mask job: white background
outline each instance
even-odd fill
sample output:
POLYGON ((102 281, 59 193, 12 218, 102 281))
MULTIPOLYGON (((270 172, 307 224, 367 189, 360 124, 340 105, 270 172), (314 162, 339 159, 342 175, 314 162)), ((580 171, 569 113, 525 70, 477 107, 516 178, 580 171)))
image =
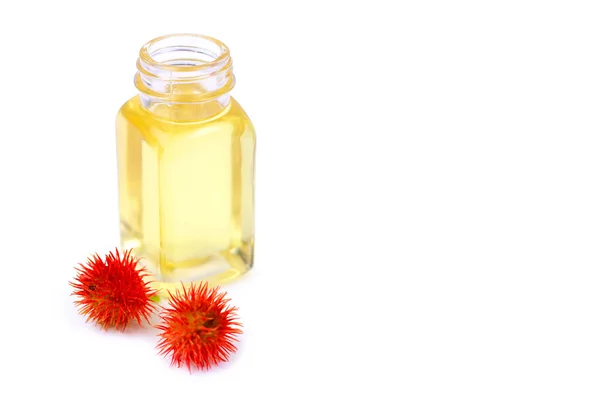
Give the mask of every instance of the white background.
POLYGON ((597 1, 250 1, 0 1, 0 229, 2 313, 0 317, 0 399, 265 399, 598 399, 600 395, 600 117, 600 12, 597 1), (202 374, 174 368, 155 352, 156 332, 146 329, 123 334, 103 333, 76 314, 67 282, 74 276, 74 266, 93 251, 104 251, 118 245, 114 118, 119 106, 136 93, 132 81, 139 46, 159 35, 177 32, 205 33, 223 40, 231 49, 238 83, 233 93, 250 115, 257 129, 256 267, 245 279, 226 287, 246 327, 239 350, 230 363, 202 374))

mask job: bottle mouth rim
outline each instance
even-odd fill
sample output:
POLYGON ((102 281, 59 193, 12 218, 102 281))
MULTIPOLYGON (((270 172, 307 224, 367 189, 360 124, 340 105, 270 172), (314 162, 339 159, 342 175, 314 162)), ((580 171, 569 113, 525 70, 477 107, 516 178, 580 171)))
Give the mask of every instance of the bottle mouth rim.
POLYGON ((133 82, 140 92, 153 98, 175 103, 192 103, 203 102, 226 96, 235 85, 235 78, 233 74, 232 61, 228 47, 222 42, 207 35, 199 34, 176 33, 158 37, 146 43, 140 50, 137 62, 137 72, 133 82))
POLYGON ((228 61, 230 54, 229 48, 225 44, 219 40, 207 35, 190 33, 175 33, 157 37, 144 44, 139 52, 139 60, 147 65, 164 70, 168 71, 191 72, 217 68, 228 61), (155 55, 160 54, 161 44, 169 41, 180 42, 192 42, 188 47, 197 49, 204 54, 209 54, 204 50, 208 44, 216 51, 210 51, 211 59, 196 63, 182 64, 173 64, 167 61, 162 61, 157 59, 155 55))

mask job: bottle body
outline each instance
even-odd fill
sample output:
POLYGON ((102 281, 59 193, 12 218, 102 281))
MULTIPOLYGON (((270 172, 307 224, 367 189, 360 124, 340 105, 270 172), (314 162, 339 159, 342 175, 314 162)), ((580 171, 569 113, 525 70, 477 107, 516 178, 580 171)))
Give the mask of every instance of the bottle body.
MULTIPOLYGON (((207 281, 212 284, 220 284, 243 275, 252 267, 254 240, 254 164, 256 135, 251 122, 239 104, 228 95, 226 101, 209 100, 200 102, 154 102, 142 93, 126 102, 117 115, 117 143, 121 240, 123 248, 132 249, 154 276, 158 288, 171 289, 190 282, 207 281)), ((199 92, 198 85, 180 85, 184 94, 194 87, 193 96, 199 92)))

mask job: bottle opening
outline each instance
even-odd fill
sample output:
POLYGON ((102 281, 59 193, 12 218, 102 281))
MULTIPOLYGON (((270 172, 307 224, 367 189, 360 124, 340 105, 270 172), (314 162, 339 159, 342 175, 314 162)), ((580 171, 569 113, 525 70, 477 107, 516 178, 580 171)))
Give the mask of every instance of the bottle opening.
POLYGON ((141 48, 137 64, 138 72, 135 78, 136 87, 143 95, 159 101, 174 103, 197 103, 215 100, 228 102, 229 94, 235 83, 229 49, 220 41, 205 35, 191 34, 174 34, 157 38, 147 43, 141 48))
POLYGON ((218 67, 219 62, 229 57, 229 49, 221 42, 216 39, 204 35, 186 34, 175 34, 158 38, 151 41, 144 45, 140 51, 140 59, 147 64, 159 68, 165 68, 171 70, 171 67, 182 67, 185 69, 196 69, 200 70, 204 68, 218 67))

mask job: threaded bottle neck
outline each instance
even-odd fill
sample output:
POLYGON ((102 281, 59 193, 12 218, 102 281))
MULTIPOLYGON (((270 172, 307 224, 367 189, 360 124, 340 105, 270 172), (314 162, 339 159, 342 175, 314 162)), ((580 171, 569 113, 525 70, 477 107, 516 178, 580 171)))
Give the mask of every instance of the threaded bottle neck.
POLYGON ((229 104, 231 90, 235 83, 229 49, 221 42, 208 36, 193 34, 174 34, 157 38, 147 43, 141 48, 137 64, 138 72, 135 77, 135 85, 140 92, 140 96, 143 106, 150 111, 166 118, 190 120, 207 118, 217 114, 229 104))

